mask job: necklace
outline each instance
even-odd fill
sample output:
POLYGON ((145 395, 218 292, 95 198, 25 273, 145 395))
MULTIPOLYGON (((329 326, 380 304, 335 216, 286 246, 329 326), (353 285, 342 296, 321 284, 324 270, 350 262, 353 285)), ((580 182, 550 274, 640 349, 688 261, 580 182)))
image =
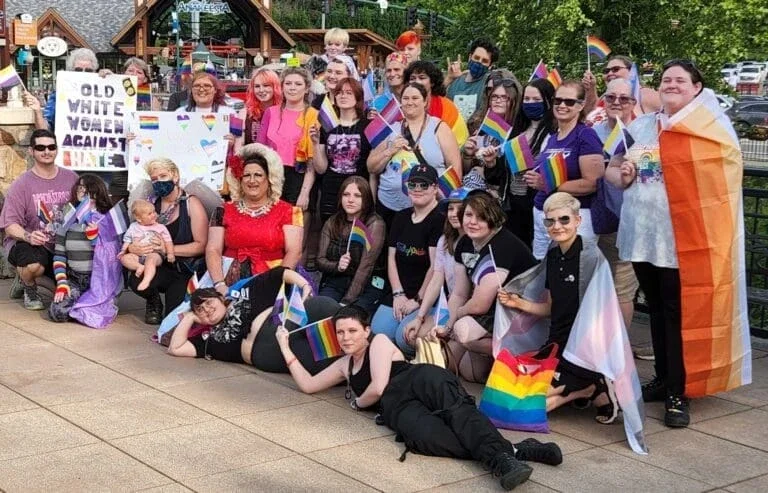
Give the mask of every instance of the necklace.
POLYGON ((269 202, 256 208, 248 207, 244 200, 240 199, 237 204, 237 209, 239 213, 247 215, 254 218, 262 216, 266 214, 271 210, 272 204, 269 202))
MULTIPOLYGON (((180 192, 177 197, 169 207, 165 211, 161 211, 158 215, 157 221, 161 224, 166 225, 168 224, 176 209, 182 197, 180 192)), ((162 200, 161 203, 162 206, 162 200)))

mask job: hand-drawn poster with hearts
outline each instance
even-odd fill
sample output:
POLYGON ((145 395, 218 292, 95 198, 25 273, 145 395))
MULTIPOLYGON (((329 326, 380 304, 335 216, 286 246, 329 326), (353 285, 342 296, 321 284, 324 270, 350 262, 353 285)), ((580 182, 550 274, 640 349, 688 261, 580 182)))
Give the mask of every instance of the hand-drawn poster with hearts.
POLYGON ((135 137, 128 146, 128 177, 130 190, 138 183, 149 178, 144 169, 145 162, 155 158, 169 158, 179 167, 182 187, 197 178, 217 192, 223 185, 225 164, 228 142, 224 137, 230 133, 230 113, 209 114, 205 113, 187 113, 138 111, 131 114, 129 130, 135 137))

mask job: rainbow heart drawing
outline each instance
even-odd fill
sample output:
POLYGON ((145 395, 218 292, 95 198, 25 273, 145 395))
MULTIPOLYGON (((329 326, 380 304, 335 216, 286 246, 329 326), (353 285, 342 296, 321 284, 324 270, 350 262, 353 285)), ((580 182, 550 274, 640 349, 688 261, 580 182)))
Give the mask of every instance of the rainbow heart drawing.
POLYGON ((218 144, 216 140, 210 140, 203 139, 199 141, 202 148, 206 153, 210 157, 214 153, 215 153, 218 147, 218 144))
POLYGON ((213 130, 214 127, 216 123, 216 115, 214 114, 207 114, 202 117, 205 124, 208 128, 209 130, 213 130))
POLYGON ((182 130, 186 130, 189 124, 190 119, 189 115, 183 114, 179 114, 181 115, 177 115, 177 121, 182 129, 182 130))

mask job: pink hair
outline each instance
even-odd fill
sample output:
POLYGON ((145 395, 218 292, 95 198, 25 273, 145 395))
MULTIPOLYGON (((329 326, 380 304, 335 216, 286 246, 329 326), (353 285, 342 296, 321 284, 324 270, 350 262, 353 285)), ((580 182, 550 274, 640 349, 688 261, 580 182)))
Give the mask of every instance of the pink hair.
POLYGON ((267 108, 263 106, 256 96, 253 89, 253 85, 257 77, 261 78, 262 82, 270 86, 273 91, 272 105, 281 105, 282 101, 282 91, 280 81, 278 75, 274 72, 268 69, 260 69, 254 75, 247 87, 245 106, 247 111, 247 115, 256 120, 260 120, 263 113, 267 108))
POLYGON ((421 40, 419 36, 416 32, 412 31, 405 31, 398 37, 395 43, 396 46, 399 51, 403 51, 407 45, 415 43, 415 44, 419 45, 421 44, 421 40))

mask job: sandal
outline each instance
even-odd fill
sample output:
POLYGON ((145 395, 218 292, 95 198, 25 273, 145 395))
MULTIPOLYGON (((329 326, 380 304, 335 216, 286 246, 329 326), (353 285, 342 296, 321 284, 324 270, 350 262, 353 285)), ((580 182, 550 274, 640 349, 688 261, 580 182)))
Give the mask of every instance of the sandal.
POLYGON ((597 389, 593 395, 593 398, 603 393, 608 397, 609 403, 600 406, 596 406, 596 414, 595 419, 598 423, 607 425, 615 423, 620 411, 620 407, 618 403, 613 384, 610 380, 605 379, 601 379, 597 389))

